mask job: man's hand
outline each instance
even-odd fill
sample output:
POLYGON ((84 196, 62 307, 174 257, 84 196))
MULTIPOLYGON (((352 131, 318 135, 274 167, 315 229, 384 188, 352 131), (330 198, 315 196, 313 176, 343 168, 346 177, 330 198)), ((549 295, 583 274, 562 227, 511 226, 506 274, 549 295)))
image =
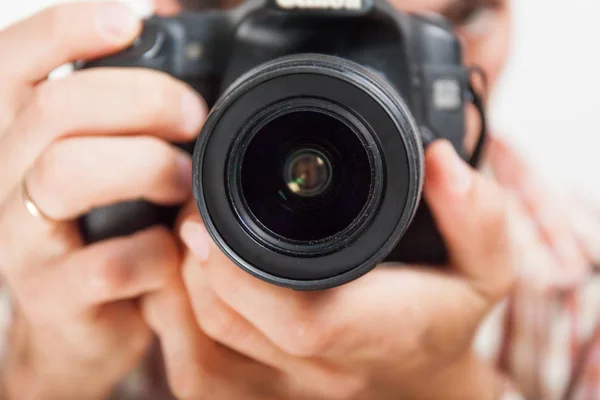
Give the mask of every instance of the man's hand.
POLYGON ((449 248, 452 262, 445 270, 420 266, 380 267, 358 280, 341 287, 321 292, 297 292, 265 283, 242 271, 213 245, 197 214, 191 211, 181 224, 180 233, 190 252, 183 266, 183 280, 175 279, 164 289, 143 297, 143 310, 146 318, 161 339, 172 389, 182 399, 496 399, 502 391, 502 378, 491 368, 481 363, 471 351, 472 338, 481 320, 495 303, 507 294, 513 284, 512 253, 506 218, 507 200, 500 188, 472 170, 457 155, 449 144, 442 141, 431 145, 427 152, 425 194, 449 248))
POLYGON ((190 141, 197 135, 205 116, 205 107, 192 89, 168 76, 156 72, 114 68, 79 71, 61 80, 45 80, 52 70, 68 62, 105 56, 128 46, 140 31, 140 21, 127 7, 118 3, 76 3, 52 8, 0 32, 0 111, 0 269, 14 295, 16 318, 3 367, 3 380, 10 399, 101 399, 135 365, 150 343, 153 334, 140 314, 136 297, 160 288, 180 270, 181 256, 174 235, 163 228, 153 228, 131 236, 86 246, 79 234, 76 220, 92 208, 142 198, 161 204, 177 204, 188 200, 191 192, 191 159, 168 141, 190 141), (46 217, 36 218, 28 213, 25 202, 25 191, 46 217))

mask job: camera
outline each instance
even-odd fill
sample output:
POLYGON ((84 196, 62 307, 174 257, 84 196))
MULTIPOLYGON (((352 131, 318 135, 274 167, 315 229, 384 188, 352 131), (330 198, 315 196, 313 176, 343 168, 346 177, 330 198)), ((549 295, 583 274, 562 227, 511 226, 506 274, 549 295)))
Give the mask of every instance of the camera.
MULTIPOLYGON (((417 15, 398 12, 383 0, 250 0, 236 8, 151 18, 145 21, 143 32, 131 47, 116 55, 84 64, 84 68, 110 66, 151 68, 171 74, 195 88, 211 106, 211 112, 193 148, 193 193, 203 220, 216 245, 237 265, 257 277, 271 283, 299 290, 318 290, 334 287, 355 280, 382 262, 441 264, 447 260, 446 248, 426 204, 421 198, 424 176, 424 147, 437 138, 447 138, 463 158, 473 160, 479 155, 467 156, 462 148, 465 135, 465 106, 474 101, 483 117, 483 110, 470 84, 471 70, 463 65, 460 42, 449 23, 437 15, 417 15)), ((172 223, 176 209, 166 209, 139 201, 94 210, 81 220, 81 228, 88 242, 121 235, 159 223, 172 223)))

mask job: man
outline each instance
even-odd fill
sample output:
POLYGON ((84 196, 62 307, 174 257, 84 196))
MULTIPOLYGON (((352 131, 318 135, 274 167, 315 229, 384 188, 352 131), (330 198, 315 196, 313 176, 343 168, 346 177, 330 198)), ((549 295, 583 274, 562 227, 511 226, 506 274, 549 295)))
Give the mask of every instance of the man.
MULTIPOLYGON (((139 20, 121 4, 68 4, 43 12, 0 33, 0 54, 11 55, 0 67, 0 108, 0 250, 0 267, 13 296, 14 314, 3 365, 3 382, 8 399, 101 399, 116 389, 116 398, 165 399, 171 393, 182 399, 497 399, 519 390, 528 398, 579 398, 581 391, 597 391, 598 340, 585 310, 598 304, 584 295, 597 251, 598 223, 592 222, 592 211, 571 204, 568 217, 515 154, 496 139, 489 148, 490 163, 501 185, 467 167, 445 142, 434 143, 427 149, 425 193, 451 251, 451 264, 441 273, 423 267, 379 268, 356 282, 322 293, 297 293, 265 284, 242 272, 212 245, 193 206, 186 207, 174 232, 156 227, 135 235, 85 246, 73 221, 91 208, 129 199, 144 198, 165 205, 190 201, 190 158, 167 142, 192 139, 199 132, 207 111, 202 99, 182 83, 157 72, 115 69, 81 71, 61 80, 45 81, 48 72, 69 61, 105 56, 128 46, 140 32, 139 20), (498 364, 478 357, 471 345, 483 318, 507 295, 511 294, 498 364), (569 359, 552 353, 566 348, 559 335, 566 319, 569 359), (563 370, 551 370, 549 357, 557 357, 563 370), (514 266, 522 273, 514 292, 514 266), (154 334, 160 340, 160 350, 151 345, 154 334)), ((448 16, 464 39, 467 63, 483 67, 493 87, 501 70, 507 52, 509 11, 505 1, 398 0, 395 4, 405 11, 435 11, 448 16)), ((181 5, 164 0, 156 3, 158 14, 176 13, 181 5)), ((477 119, 470 115, 469 138, 477 131, 477 119)))

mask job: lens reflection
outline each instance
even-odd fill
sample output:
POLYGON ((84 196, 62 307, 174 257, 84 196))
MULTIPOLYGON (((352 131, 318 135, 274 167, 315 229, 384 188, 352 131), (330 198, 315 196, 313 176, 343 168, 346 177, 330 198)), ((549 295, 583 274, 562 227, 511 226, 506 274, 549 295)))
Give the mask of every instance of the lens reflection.
POLYGON ((281 115, 262 126, 249 143, 242 160, 241 171, 241 187, 244 200, 255 219, 268 230, 285 239, 296 241, 314 241, 329 238, 350 226, 358 217, 368 201, 371 187, 371 166, 368 154, 357 134, 339 118, 317 110, 291 112, 281 115))
POLYGON ((289 158, 285 170, 285 179, 289 190, 294 194, 307 197, 317 196, 325 191, 331 181, 331 168, 330 163, 324 154, 316 150, 308 149, 304 149, 294 153, 289 158))

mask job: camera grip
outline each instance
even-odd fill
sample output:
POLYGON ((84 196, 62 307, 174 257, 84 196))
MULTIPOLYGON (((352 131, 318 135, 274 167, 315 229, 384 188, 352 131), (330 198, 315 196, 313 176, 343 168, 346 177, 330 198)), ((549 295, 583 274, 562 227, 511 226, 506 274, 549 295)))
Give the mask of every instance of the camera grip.
POLYGON ((80 231, 85 242, 88 243, 93 243, 111 238, 129 235, 152 226, 159 225, 172 226, 177 212, 177 207, 162 207, 140 200, 136 201, 126 202, 92 210, 92 211, 80 218, 79 223, 80 231))

